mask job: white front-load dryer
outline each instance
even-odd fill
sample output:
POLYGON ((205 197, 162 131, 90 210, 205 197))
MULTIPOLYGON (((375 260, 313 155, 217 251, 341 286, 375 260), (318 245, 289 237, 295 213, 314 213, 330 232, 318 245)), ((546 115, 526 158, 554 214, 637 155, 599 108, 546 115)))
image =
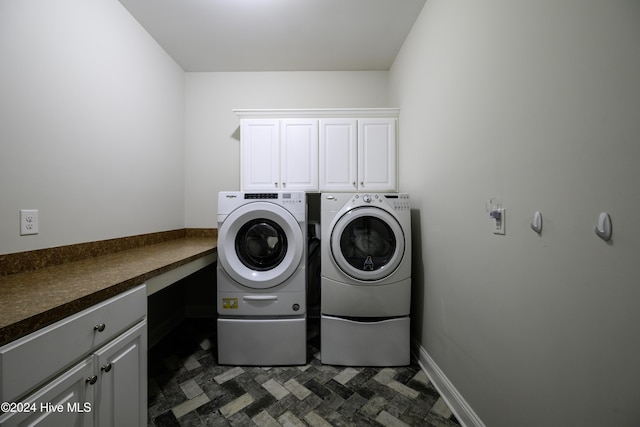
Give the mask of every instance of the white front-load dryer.
POLYGON ((411 223, 409 194, 403 193, 323 193, 321 200, 321 359, 323 363, 354 366, 399 366, 409 364, 409 321, 411 294, 411 223))
POLYGON ((253 192, 220 192, 218 199, 218 261, 217 265, 218 363, 223 364, 268 366, 306 364, 306 196, 304 192, 257 193, 253 192))

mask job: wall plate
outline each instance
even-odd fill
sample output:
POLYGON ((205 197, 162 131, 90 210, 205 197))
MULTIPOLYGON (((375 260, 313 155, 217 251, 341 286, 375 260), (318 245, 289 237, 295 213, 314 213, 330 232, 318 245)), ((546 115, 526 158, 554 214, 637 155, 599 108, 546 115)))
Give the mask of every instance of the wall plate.
POLYGON ((38 223, 38 210, 30 209, 21 209, 20 212, 20 235, 31 235, 38 234, 39 230, 38 223))
POLYGON ((505 228, 506 210, 503 208, 497 208, 489 214, 494 220, 493 234, 501 235, 505 235, 505 228))

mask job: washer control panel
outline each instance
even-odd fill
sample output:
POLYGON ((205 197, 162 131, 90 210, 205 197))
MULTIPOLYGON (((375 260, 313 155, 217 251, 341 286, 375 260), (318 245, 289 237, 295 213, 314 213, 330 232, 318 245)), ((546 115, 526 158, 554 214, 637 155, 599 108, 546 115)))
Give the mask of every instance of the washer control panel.
POLYGON ((304 202, 303 193, 297 192, 278 192, 274 193, 244 193, 244 200, 268 200, 285 204, 300 204, 304 202))

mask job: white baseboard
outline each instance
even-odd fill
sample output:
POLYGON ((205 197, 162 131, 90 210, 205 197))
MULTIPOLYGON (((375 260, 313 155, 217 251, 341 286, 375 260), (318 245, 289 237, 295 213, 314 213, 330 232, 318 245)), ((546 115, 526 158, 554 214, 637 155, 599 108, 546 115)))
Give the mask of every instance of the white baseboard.
POLYGON ((415 340, 413 342, 413 351, 417 359, 420 366, 439 393, 442 398, 447 404, 459 422, 464 427, 485 427, 485 425, 442 371, 424 348, 415 340))

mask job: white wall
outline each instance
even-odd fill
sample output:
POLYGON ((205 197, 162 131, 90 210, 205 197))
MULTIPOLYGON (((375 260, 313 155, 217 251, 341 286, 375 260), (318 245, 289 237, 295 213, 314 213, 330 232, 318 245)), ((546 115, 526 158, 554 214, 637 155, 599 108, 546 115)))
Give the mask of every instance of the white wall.
POLYGON ((390 104, 401 108, 400 181, 402 189, 412 193, 417 249, 414 264, 414 332, 423 347, 482 421, 489 426, 568 426, 637 425, 640 418, 640 334, 640 276, 637 263, 640 259, 639 185, 640 133, 640 2, 583 0, 501 1, 428 0, 390 72, 390 104), (493 236, 484 203, 492 196, 501 200, 507 211, 506 236, 493 236), (611 243, 602 242, 593 231, 599 212, 607 211, 612 215, 614 235, 611 243), (528 228, 534 210, 541 210, 545 221, 541 237, 528 228))
POLYGON ((116 0, 1 0, 0 8, 0 254, 179 228, 184 227, 184 73, 116 0), (19 210, 24 208, 39 209, 40 233, 34 236, 19 236, 19 210))
POLYGON ((186 227, 217 227, 217 195, 219 191, 240 190, 240 165, 239 118, 233 113, 233 109, 319 108, 376 107, 388 107, 388 72, 373 71, 369 72, 245 72, 223 73, 186 73, 186 227))

